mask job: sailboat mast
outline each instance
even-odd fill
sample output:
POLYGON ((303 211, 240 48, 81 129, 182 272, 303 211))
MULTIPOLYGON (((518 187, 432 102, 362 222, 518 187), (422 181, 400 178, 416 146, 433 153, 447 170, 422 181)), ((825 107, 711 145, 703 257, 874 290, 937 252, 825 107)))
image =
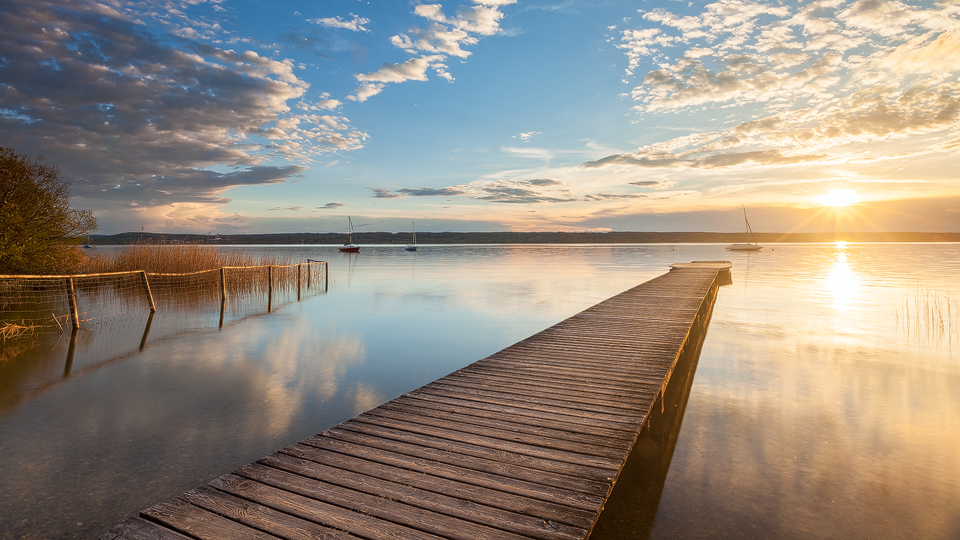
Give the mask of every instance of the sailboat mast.
POLYGON ((743 210, 745 222, 747 230, 750 234, 751 238, 753 244, 758 245, 755 239, 755 237, 751 227, 747 218, 745 210, 745 205, 741 204, 743 210))

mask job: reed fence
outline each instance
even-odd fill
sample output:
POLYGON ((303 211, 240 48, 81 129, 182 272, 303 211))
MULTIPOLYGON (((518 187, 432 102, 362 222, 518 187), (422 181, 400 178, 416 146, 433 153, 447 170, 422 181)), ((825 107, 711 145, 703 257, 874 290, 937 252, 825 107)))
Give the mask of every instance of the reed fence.
POLYGON ((305 291, 325 292, 330 281, 327 262, 307 259, 307 262, 287 265, 229 266, 186 273, 156 273, 133 271, 64 275, 0 275, 0 336, 4 340, 33 335, 51 330, 78 330, 88 323, 127 313, 147 310, 151 313, 178 310, 206 310, 219 306, 221 327, 225 312, 232 306, 249 305, 251 298, 265 300, 268 313, 274 308, 275 300, 291 298, 294 292, 298 301, 305 291))

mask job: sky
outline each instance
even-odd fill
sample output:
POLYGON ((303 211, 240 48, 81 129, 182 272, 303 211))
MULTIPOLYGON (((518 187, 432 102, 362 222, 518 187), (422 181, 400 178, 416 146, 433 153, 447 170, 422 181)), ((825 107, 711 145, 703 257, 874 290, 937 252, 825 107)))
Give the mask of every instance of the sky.
POLYGON ((268 232, 343 232, 349 215, 358 231, 430 231, 744 231, 743 208, 757 232, 902 231, 960 231, 960 1, 825 0, 796 2, 725 0, 710 3, 673 1, 479 0, 437 3, 369 0, 190 0, 182 1, 0 0, 0 144, 31 156, 42 155, 72 183, 73 208, 94 210, 102 234, 137 231, 221 234, 268 232))

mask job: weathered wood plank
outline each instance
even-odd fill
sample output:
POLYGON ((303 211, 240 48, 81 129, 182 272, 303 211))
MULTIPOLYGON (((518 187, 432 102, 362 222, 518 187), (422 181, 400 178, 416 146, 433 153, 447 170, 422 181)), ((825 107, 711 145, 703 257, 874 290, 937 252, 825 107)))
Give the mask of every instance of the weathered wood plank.
POLYGON ((326 503, 333 504, 389 522, 443 537, 461 540, 473 540, 477 538, 488 538, 492 540, 519 540, 523 537, 514 533, 455 518, 399 502, 388 496, 377 496, 327 483, 313 478, 309 478, 255 463, 239 468, 234 474, 248 478, 257 482, 326 503))
POLYGON ((577 462, 601 466, 618 467, 620 460, 616 458, 622 453, 610 447, 558 438, 549 438, 538 435, 533 436, 519 432, 492 428, 478 428, 478 426, 465 426, 456 422, 385 409, 367 412, 354 418, 355 420, 431 436, 447 438, 456 438, 470 443, 501 449, 514 443, 535 448, 538 455, 559 460, 562 454, 544 453, 552 450, 575 454, 577 462), (596 463, 591 463, 578 457, 590 455, 590 459, 596 458, 596 463))
MULTIPOLYGON (((403 467, 384 464, 379 460, 362 458, 304 445, 295 445, 282 450, 284 454, 354 472, 360 472, 386 480, 507 510, 520 514, 580 527, 589 527, 594 512, 563 504, 559 501, 549 500, 549 494, 541 498, 533 498, 528 495, 519 495, 503 489, 503 484, 494 484, 499 490, 479 485, 459 473, 464 473, 465 469, 457 469, 458 477, 450 478, 435 474, 437 464, 431 463, 431 468, 403 467), (429 470, 429 474, 422 471, 429 470)), ((411 461, 401 462, 407 466, 411 461)))
POLYGON ((258 529, 288 540, 357 540, 358 537, 280 512, 271 508, 238 498, 205 485, 184 493, 180 498, 194 505, 247 526, 258 529))
POLYGON ((356 417, 143 512, 104 534, 101 539, 267 538, 351 540, 467 538, 562 540, 585 539, 591 530, 648 413, 657 401, 693 328, 707 320, 717 288, 717 269, 697 267, 677 269, 608 299, 492 355, 356 417))
POLYGON ((537 499, 554 501, 560 504, 587 509, 602 501, 608 488, 605 482, 594 481, 530 469, 508 463, 463 455, 369 436, 348 431, 333 430, 324 437, 310 437, 301 442, 302 445, 326 449, 383 463, 392 464, 474 484, 503 490, 537 499))
POLYGON ((170 529, 156 523, 151 522, 139 517, 131 517, 100 536, 100 540, 190 540, 190 537, 182 535, 170 529))
MULTIPOLYGON (((386 450, 394 449, 407 455, 418 457, 425 457, 467 469, 471 469, 524 480, 588 495, 607 496, 609 478, 600 478, 596 479, 576 476, 528 467, 524 460, 499 458, 503 453, 492 452, 465 454, 454 451, 448 448, 436 448, 398 440, 394 440, 361 432, 336 428, 331 428, 323 433, 324 436, 386 450)), ((310 437, 301 442, 314 445, 320 437, 310 437)))
POLYGON ((532 419, 558 420, 572 424, 577 424, 589 427, 601 427, 611 430, 631 434, 635 432, 636 427, 634 422, 627 423, 610 421, 572 414, 567 411, 555 408, 551 409, 522 407, 522 403, 501 404, 488 401, 469 399, 456 395, 439 395, 435 393, 424 392, 419 389, 406 394, 408 396, 427 401, 488 410, 492 412, 521 416, 532 419))
POLYGON ((611 448, 623 452, 623 447, 610 439, 617 436, 613 433, 597 434, 594 430, 576 431, 561 422, 550 423, 544 422, 533 424, 518 422, 516 417, 491 413, 484 414, 482 410, 469 411, 464 408, 450 407, 406 397, 402 400, 394 400, 367 413, 386 415, 394 411, 412 415, 418 415, 417 422, 426 424, 435 421, 455 422, 464 426, 464 430, 476 427, 488 428, 550 439, 557 439, 611 448), (472 412, 480 413, 478 415, 469 414, 472 412))
POLYGON ((257 463, 354 491, 388 499, 439 514, 480 524, 495 524, 496 528, 543 540, 562 539, 573 540, 582 537, 591 522, 583 523, 579 528, 563 523, 572 519, 562 514, 563 521, 551 522, 547 527, 546 520, 503 509, 502 497, 493 492, 487 492, 488 497, 500 499, 500 505, 493 504, 496 500, 485 499, 480 503, 470 496, 470 487, 450 482, 442 483, 451 491, 443 494, 437 481, 408 475, 400 482, 384 479, 375 473, 370 464, 362 465, 360 471, 338 468, 326 463, 320 463, 283 454, 275 454, 261 459, 257 463), (408 484, 413 480, 422 480, 432 489, 425 489, 408 484))
POLYGON ((259 540, 274 539, 278 537, 251 528, 195 506, 181 499, 177 498, 160 503, 141 512, 141 516, 147 519, 166 526, 181 533, 203 540, 209 539, 228 538, 239 540, 259 540))
POLYGON ((389 439, 471 456, 509 462, 529 468, 589 479, 605 481, 612 480, 619 468, 619 464, 615 467, 610 465, 608 460, 592 457, 593 465, 582 465, 574 462, 557 460, 552 458, 573 459, 568 453, 544 450, 517 444, 500 443, 479 437, 468 440, 464 438, 449 438, 427 435, 405 429, 401 429, 365 422, 351 420, 338 425, 340 429, 363 433, 385 439, 389 439), (480 442, 491 445, 478 444, 480 442))
POLYGON ((287 514, 373 540, 435 540, 439 537, 414 528, 403 526, 339 506, 308 497, 285 489, 281 489, 229 473, 212 481, 208 484, 216 489, 263 505, 287 514))

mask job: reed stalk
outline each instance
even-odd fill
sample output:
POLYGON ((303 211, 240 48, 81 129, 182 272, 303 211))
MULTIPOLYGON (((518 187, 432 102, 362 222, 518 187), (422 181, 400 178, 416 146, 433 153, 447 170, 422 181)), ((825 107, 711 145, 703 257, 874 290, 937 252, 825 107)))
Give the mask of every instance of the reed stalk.
POLYGON ((947 338, 951 341, 960 338, 960 298, 953 296, 950 292, 924 287, 917 282, 895 311, 896 323, 911 334, 937 340, 947 338))

